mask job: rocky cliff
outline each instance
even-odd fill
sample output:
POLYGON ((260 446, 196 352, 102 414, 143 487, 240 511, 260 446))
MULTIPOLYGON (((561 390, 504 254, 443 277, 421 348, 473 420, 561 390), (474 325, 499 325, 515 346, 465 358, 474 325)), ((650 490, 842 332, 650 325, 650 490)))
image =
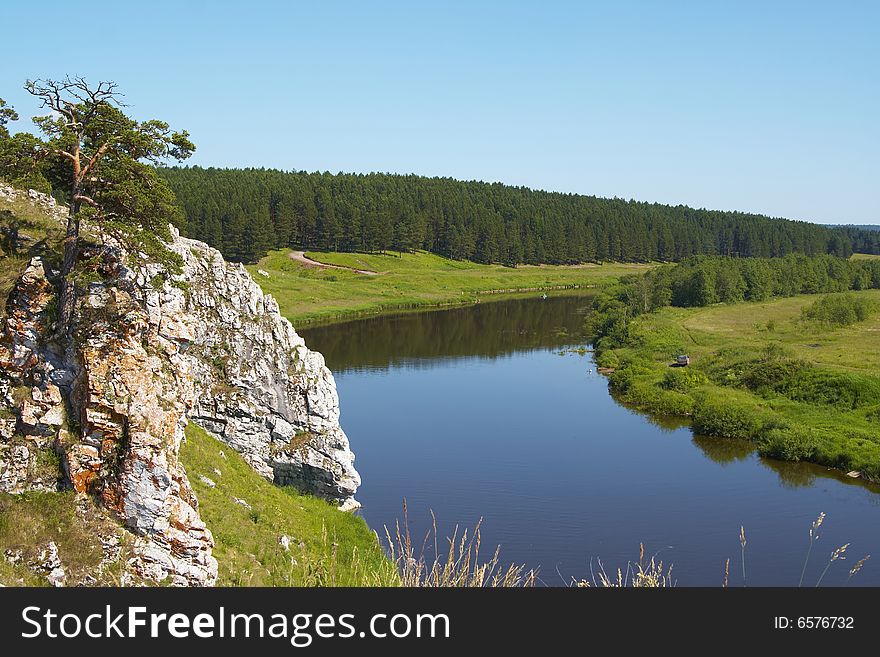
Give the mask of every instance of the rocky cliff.
MULTIPOLYGON (((181 257, 183 265, 178 273, 124 249, 107 236, 93 234, 81 256, 81 292, 71 332, 52 331, 58 279, 51 253, 33 257, 10 295, 0 333, 0 492, 17 493, 70 487, 102 504, 138 537, 129 566, 135 577, 184 585, 212 585, 218 567, 211 553, 213 538, 198 514, 198 503, 177 457, 187 421, 194 421, 240 452, 258 472, 281 485, 293 485, 350 509, 358 506, 353 496, 360 482, 347 438, 339 425, 338 400, 333 379, 320 354, 309 350, 271 298, 264 294, 242 266, 226 263, 217 250, 174 233, 169 248, 181 257), (63 473, 46 465, 46 451, 59 455, 63 473)), ((51 217, 64 214, 50 198, 30 192, 30 201, 43 207, 51 217)), ((22 193, 0 185, 0 196, 23 197, 22 193)))

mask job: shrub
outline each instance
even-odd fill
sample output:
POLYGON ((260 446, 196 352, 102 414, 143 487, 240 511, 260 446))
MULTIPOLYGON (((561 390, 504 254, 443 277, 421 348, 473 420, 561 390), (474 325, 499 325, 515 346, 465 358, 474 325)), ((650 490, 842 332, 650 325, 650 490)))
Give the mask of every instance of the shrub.
POLYGON ((615 390, 623 393, 625 402, 659 415, 673 415, 684 416, 693 414, 694 400, 689 395, 674 391, 665 390, 659 387, 648 377, 636 377, 631 375, 627 377, 625 390, 617 388, 615 390))
POLYGON ((720 399, 709 396, 695 403, 693 414, 693 428, 697 433, 712 436, 738 438, 753 440, 758 434, 763 424, 762 418, 751 405, 739 401, 733 398, 720 399))
POLYGON ((612 349, 607 349, 598 353, 596 360, 597 366, 605 368, 617 368, 620 364, 620 360, 616 351, 612 349))
POLYGON ((665 374, 660 384, 661 388, 672 391, 683 392, 704 385, 708 383, 708 378, 702 371, 691 368, 669 368, 665 374))
POLYGON ((834 294, 832 295, 824 296, 802 310, 802 320, 811 321, 823 326, 836 327, 848 326, 865 320, 876 310, 876 304, 868 299, 850 294, 834 294))
POLYGON ((635 378, 634 373, 629 369, 619 369, 610 375, 609 380, 611 387, 615 390, 622 393, 627 393, 629 390, 635 378))
POLYGON ((804 460, 811 461, 815 459, 819 449, 819 441, 815 432, 805 427, 774 423, 763 428, 759 440, 759 453, 763 456, 791 461, 799 461, 804 460))
POLYGON ((880 403, 880 378, 864 374, 835 372, 817 368, 804 361, 787 359, 768 362, 764 361, 753 361, 741 364, 741 371, 738 376, 730 379, 731 384, 739 381, 745 387, 765 397, 775 393, 796 401, 833 406, 842 410, 852 410, 880 403))
POLYGON ((754 361, 745 364, 745 368, 740 378, 743 385, 749 389, 764 393, 769 390, 778 391, 783 388, 794 379, 800 376, 809 365, 802 361, 785 359, 786 360, 763 360, 754 361))

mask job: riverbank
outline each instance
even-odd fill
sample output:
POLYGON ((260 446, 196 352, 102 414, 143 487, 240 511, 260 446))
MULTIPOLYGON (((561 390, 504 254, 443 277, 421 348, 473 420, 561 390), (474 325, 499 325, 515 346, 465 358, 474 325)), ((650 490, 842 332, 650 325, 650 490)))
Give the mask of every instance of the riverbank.
MULTIPOLYGON (((597 342, 597 363, 614 370, 609 379, 613 391, 624 401, 648 412, 691 417, 695 432, 705 435, 747 439, 756 444, 761 455, 793 461, 807 461, 837 468, 867 480, 880 481, 880 379, 876 376, 880 363, 880 315, 874 314, 864 321, 837 328, 802 320, 802 310, 817 301, 818 295, 804 295, 765 302, 720 305, 698 308, 664 307, 631 320, 623 346, 603 348, 602 339, 597 342), (679 353, 690 356, 691 364, 686 367, 669 367, 679 353)), ((880 303, 878 289, 850 293, 858 298, 880 303)))
POLYGON ((328 253, 306 252, 307 259, 346 269, 324 268, 289 258, 289 250, 278 250, 271 253, 248 269, 266 293, 272 294, 278 302, 282 313, 296 326, 315 325, 382 313, 465 305, 510 295, 557 290, 587 289, 613 282, 622 276, 647 270, 652 264, 615 263, 556 266, 551 265, 507 267, 452 260, 424 252, 397 254, 328 253), (376 272, 377 276, 358 273, 352 269, 376 272))

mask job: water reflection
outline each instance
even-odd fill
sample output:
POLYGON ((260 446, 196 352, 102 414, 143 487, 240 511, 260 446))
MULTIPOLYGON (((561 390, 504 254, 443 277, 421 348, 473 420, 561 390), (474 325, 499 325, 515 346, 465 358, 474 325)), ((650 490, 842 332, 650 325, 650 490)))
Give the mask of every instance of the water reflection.
POLYGON ((754 445, 744 440, 732 439, 722 439, 694 434, 692 440, 693 444, 697 446, 706 457, 719 464, 728 464, 737 461, 742 461, 750 457, 755 451, 754 445))
POLYGON ((444 310, 375 317, 299 331, 309 345, 321 351, 330 369, 335 373, 351 371, 385 369, 396 366, 431 367, 455 358, 475 357, 495 358, 522 351, 584 344, 588 337, 584 332, 585 317, 590 305, 590 297, 584 296, 549 296, 545 301, 532 297, 480 303, 472 306, 444 310))

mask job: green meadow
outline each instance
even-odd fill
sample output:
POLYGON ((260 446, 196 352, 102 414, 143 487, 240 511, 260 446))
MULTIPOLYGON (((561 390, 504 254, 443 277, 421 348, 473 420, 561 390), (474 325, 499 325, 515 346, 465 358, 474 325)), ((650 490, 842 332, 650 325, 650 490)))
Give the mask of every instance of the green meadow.
POLYGON ((290 258, 288 249, 272 252, 248 269, 264 290, 276 298, 283 314, 297 326, 312 322, 324 322, 383 312, 450 305, 462 305, 490 299, 497 294, 510 294, 566 288, 588 288, 613 281, 623 275, 645 271, 651 264, 616 263, 563 266, 546 265, 509 267, 453 260, 425 252, 377 254, 309 252, 306 256, 323 263, 376 272, 375 276, 344 269, 321 268, 305 265, 290 258), (269 273, 268 277, 258 274, 259 269, 269 273))

